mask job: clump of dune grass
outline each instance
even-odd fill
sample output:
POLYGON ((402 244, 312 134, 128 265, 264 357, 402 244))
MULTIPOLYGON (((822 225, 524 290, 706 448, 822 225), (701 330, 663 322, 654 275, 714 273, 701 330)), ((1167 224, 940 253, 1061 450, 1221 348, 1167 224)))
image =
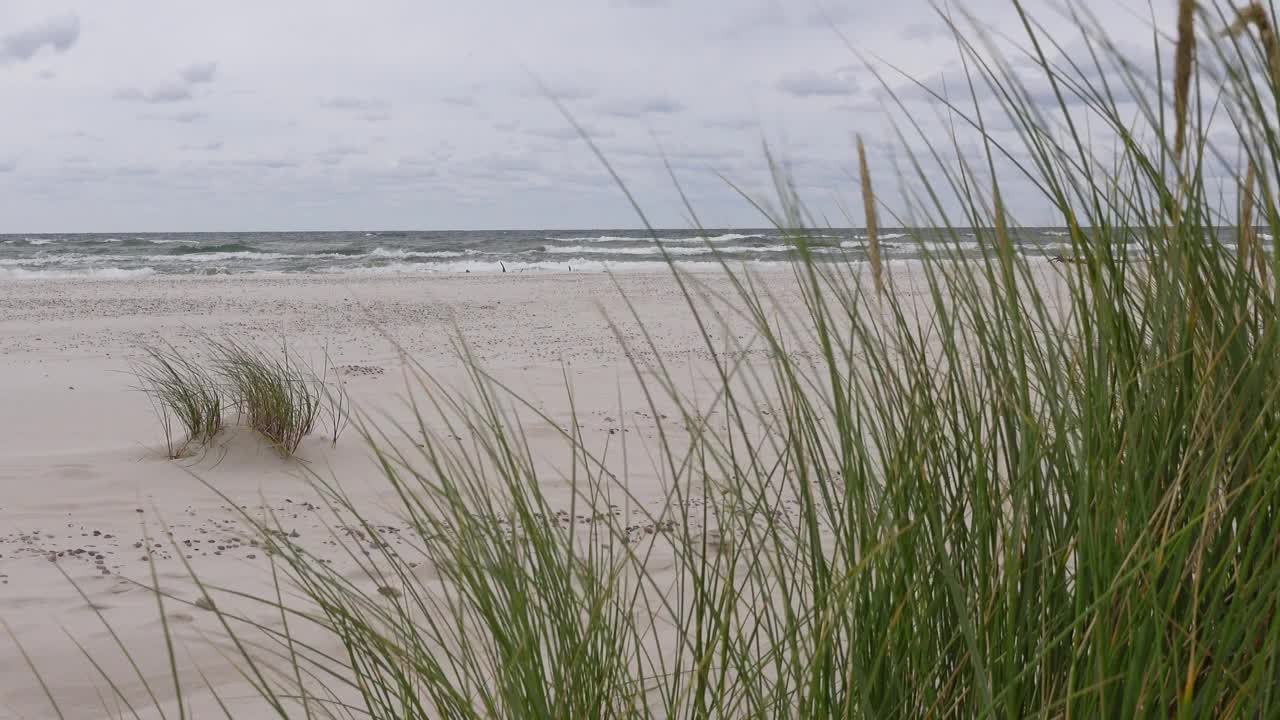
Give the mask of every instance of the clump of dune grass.
MULTIPOLYGON (((317 717, 826 717, 871 718, 1276 717, 1280 707, 1280 354, 1275 255, 1249 237, 1254 263, 1220 240, 1225 217, 1257 214, 1271 236, 1280 236, 1280 216, 1270 184, 1280 175, 1269 35, 1233 34, 1191 50, 1190 15, 1179 14, 1178 47, 1154 50, 1176 62, 1172 88, 1139 76, 1086 16, 1076 16, 1087 52, 1066 56, 1060 20, 1050 32, 1014 5, 1026 33, 1025 55, 1015 67, 990 48, 981 25, 955 38, 971 83, 966 96, 934 98, 968 137, 928 131, 886 81, 911 169, 904 204, 917 209, 903 227, 928 226, 954 250, 935 250, 920 236, 919 287, 899 293, 889 272, 884 293, 857 262, 819 262, 806 252, 819 234, 778 168, 778 209, 766 215, 801 250, 793 278, 804 302, 783 309, 748 271, 724 264, 729 289, 718 293, 672 268, 706 344, 712 399, 685 393, 656 343, 643 333, 626 349, 655 425, 654 468, 668 494, 640 530, 611 509, 628 502, 627 465, 583 439, 577 419, 547 418, 466 357, 471 387, 447 388, 419 367, 409 423, 358 426, 399 504, 415 549, 395 550, 336 480, 315 476, 316 488, 352 532, 333 535, 359 570, 334 569, 268 521, 245 517, 305 602, 257 598, 285 622, 268 625, 211 603, 266 714, 317 717), (1048 201, 1077 262, 1051 265, 1013 251, 1018 209, 1003 194, 1017 177, 1048 201), (1245 213, 1210 192, 1216 157, 1249 157, 1258 189, 1245 213), (524 433, 527 422, 560 429, 564 461, 552 478, 535 462, 524 433), (1195 78, 1212 74, 1218 128, 1211 125, 1195 78), (576 492, 566 508, 549 499, 542 482, 567 480, 576 492), (735 318, 751 331, 718 340, 716 318, 735 318), (1086 122, 1111 134, 1107 144, 1085 134, 1086 122), (980 253, 960 255, 971 233, 980 253), (1039 86, 1013 67, 1037 69, 1039 86)), ((147 700, 129 695, 103 673, 118 705, 147 700)), ((1234 9, 1223 6, 1196 16, 1224 24, 1234 9)), ((1267 13, 1245 9, 1259 29, 1267 13)))
MULTIPOLYGON (((293 455, 305 436, 313 431, 331 396, 316 375, 300 362, 283 342, 278 354, 230 339, 211 341, 216 370, 228 390, 238 414, 245 422, 285 455, 293 455)), ((335 425, 335 438, 339 430, 337 416, 341 408, 331 410, 335 425)))
POLYGON ((172 459, 185 455, 195 446, 208 445, 224 426, 226 413, 234 409, 237 421, 243 421, 285 455, 295 454, 303 438, 314 431, 323 419, 326 433, 335 444, 349 422, 352 407, 340 377, 332 386, 325 378, 330 372, 327 354, 323 371, 318 375, 282 341, 278 353, 231 339, 204 339, 206 362, 198 362, 192 353, 182 352, 169 345, 142 346, 143 357, 133 365, 140 387, 151 400, 165 432, 167 453, 172 459), (179 440, 176 425, 186 432, 179 440))
POLYGON ((163 427, 167 452, 170 458, 182 457, 194 445, 206 445, 223 429, 224 395, 212 374, 190 355, 168 344, 143 346, 143 356, 133 363, 133 372, 141 389, 147 396, 163 427))

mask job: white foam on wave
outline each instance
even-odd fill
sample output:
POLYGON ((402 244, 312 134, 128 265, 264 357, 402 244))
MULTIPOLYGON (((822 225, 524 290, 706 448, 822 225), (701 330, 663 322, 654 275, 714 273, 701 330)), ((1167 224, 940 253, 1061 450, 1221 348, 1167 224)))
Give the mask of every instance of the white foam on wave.
MULTIPOLYGON (((662 256, 664 248, 669 256, 687 256, 719 254, 782 253, 794 251, 796 247, 789 245, 763 246, 755 247, 750 246, 692 247, 671 247, 661 248, 655 245, 645 247, 627 248, 580 246, 545 246, 542 251, 552 254, 586 254, 648 256, 662 256)), ((831 248, 813 248, 812 251, 817 253, 830 252, 831 248)))
MULTIPOLYGON (((663 249, 656 246, 642 247, 596 247, 575 245, 573 246, 544 246, 543 251, 552 254, 568 254, 572 255, 591 254, 645 256, 661 256, 663 249)), ((670 247, 665 249, 668 254, 675 255, 699 255, 711 253, 710 248, 700 247, 670 247)))
POLYGON ((148 239, 148 242, 155 244, 186 244, 197 245, 201 241, 195 240, 179 239, 161 238, 156 239, 148 239))
POLYGON ((57 242, 59 238, 25 238, 24 241, 28 244, 38 246, 51 244, 57 242))
MULTIPOLYGON (((658 240, 664 244, 700 244, 722 242, 728 242, 753 238, 762 239, 768 237, 760 234, 747 234, 728 233, 709 237, 700 236, 673 238, 666 238, 659 236, 658 240)), ((547 240, 555 242, 571 242, 604 243, 627 242, 642 242, 653 243, 654 238, 650 236, 594 236, 592 237, 548 237, 547 240)))
POLYGON ((577 257, 561 261, 526 262, 522 261, 503 262, 478 260, 428 263, 394 263, 373 267, 348 267, 338 266, 316 269, 311 272, 330 274, 379 275, 438 273, 455 273, 492 274, 505 272, 509 273, 542 272, 599 272, 609 269, 628 272, 661 270, 669 267, 663 262, 631 262, 613 263, 577 257))
POLYGON ((99 242, 106 243, 120 243, 124 241, 119 238, 107 238, 102 240, 99 242))
POLYGON ((41 266, 64 265, 97 264, 134 260, 138 258, 127 255, 90 255, 77 253, 59 254, 46 254, 42 252, 32 256, 0 260, 0 266, 41 266))
MULTIPOLYGON (((882 233, 877 236, 879 240, 892 240, 907 237, 907 233, 894 233, 882 233)), ((854 238, 863 241, 869 240, 869 236, 865 235, 855 235, 854 238)), ((843 241, 840 245, 848 247, 843 241)), ((822 237, 829 237, 827 236, 819 236, 822 237)))
POLYGON ((474 254, 474 250, 458 251, 449 250, 441 251, 416 251, 400 249, 390 249, 376 248, 366 255, 346 256, 351 258, 368 257, 391 258, 451 258, 474 254))
POLYGON ((31 270, 19 268, 0 268, 0 279, 23 280, 87 279, 102 280, 113 280, 137 278, 153 275, 156 271, 152 267, 134 268, 127 268, 106 267, 80 270, 31 270))
POLYGON ((177 263, 200 263, 219 262, 231 260, 280 260, 307 257, 303 256, 275 253, 264 253, 252 251, 234 251, 229 252, 195 253, 180 255, 171 255, 147 256, 142 259, 148 262, 177 263))

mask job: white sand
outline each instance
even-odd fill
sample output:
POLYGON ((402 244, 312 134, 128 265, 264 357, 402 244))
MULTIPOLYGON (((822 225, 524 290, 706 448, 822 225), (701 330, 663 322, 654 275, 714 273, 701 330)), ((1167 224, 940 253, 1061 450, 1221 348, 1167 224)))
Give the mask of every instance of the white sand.
MULTIPOLYGON (((108 690, 68 637, 69 633, 112 670, 130 701, 149 706, 143 686, 131 673, 88 603, 100 610, 132 652, 161 702, 172 709, 174 696, 155 596, 135 583, 150 584, 143 537, 152 534, 160 585, 179 597, 194 601, 197 594, 159 525, 168 522, 176 542, 205 582, 264 593, 270 589, 267 558, 259 548, 242 542, 234 512, 200 481, 216 487, 251 512, 274 511, 305 547, 343 563, 307 502, 315 499, 295 461, 284 460, 246 431, 230 431, 207 455, 182 461, 166 460, 159 426, 145 396, 133 390, 129 364, 140 343, 167 340, 181 347, 196 347, 199 332, 269 342, 284 335, 318 361, 321 343, 346 374, 349 392, 363 410, 405 417, 403 364, 392 340, 429 370, 456 384, 464 378, 450 338, 460 330, 483 365, 562 425, 569 424, 568 373, 586 443, 616 459, 621 437, 630 444, 629 484, 641 500, 662 498, 661 486, 643 451, 653 443, 654 426, 628 361, 605 317, 614 318, 628 341, 641 341, 612 278, 601 273, 354 278, 152 278, 118 281, 0 281, 0 616, 25 646, 68 717, 101 717, 108 690)), ((671 370, 696 386, 709 355, 677 288, 665 272, 617 277, 671 370)), ((391 499, 358 434, 348 431, 335 446, 319 435, 306 440, 299 454, 311 467, 339 478, 347 492, 374 514, 391 499)), ((214 614, 171 602, 165 607, 183 662, 197 664, 222 695, 247 701, 252 694, 206 638, 220 632, 214 614)), ((0 636, 0 718, 52 716, 48 702, 11 639, 0 636)), ((780 305, 799 307, 790 271, 777 270, 765 276, 780 305)), ((533 422, 526 427, 535 454, 561 452, 556 430, 533 422)), ((187 672, 189 705, 208 711, 212 698, 197 677, 187 672)), ((568 503, 568 485, 547 472, 547 493, 568 503)), ((722 278, 703 276, 711 289, 730 292, 722 278)), ((722 347, 725 333, 750 334, 740 325, 715 338, 722 347)), ((908 271, 899 270, 904 288, 914 282, 908 271)))
MULTIPOLYGON (((257 547, 241 543, 232 510, 195 477, 201 478, 255 512, 265 505, 323 556, 329 534, 304 504, 314 498, 295 461, 284 460, 247 432, 232 432, 205 456, 179 462, 165 459, 159 425, 145 396, 133 390, 129 364, 140 343, 167 340, 181 347, 195 347, 198 332, 269 342, 283 334, 318 361, 323 343, 334 363, 345 368, 350 395, 362 408, 404 417, 402 361, 388 335, 423 365, 454 383, 464 379, 450 339, 456 325, 484 365, 563 424, 570 418, 563 373, 571 379, 586 440, 602 448, 621 428, 641 442, 651 439, 653 426, 606 316, 619 320, 625 337, 640 339, 610 276, 580 273, 361 278, 152 278, 118 281, 21 281, 0 283, 0 616, 26 648, 69 717, 100 717, 109 691, 67 636, 68 632, 115 672, 129 698, 146 707, 146 696, 91 609, 62 572, 78 584, 128 645, 162 702, 171 708, 174 700, 155 596, 134 583, 150 584, 143 533, 154 535, 160 584, 180 598, 197 598, 186 571, 163 536, 162 520, 204 581, 262 592, 269 588, 266 557, 257 547)), ((672 370, 697 367, 705 347, 673 282, 661 273, 619 277, 672 370)), ((299 455, 313 467, 334 473, 357 501, 378 508, 388 492, 357 433, 348 431, 334 447, 322 437, 308 438, 299 455)), ((213 614, 171 602, 166 608, 183 659, 190 657, 223 693, 246 694, 240 679, 203 637, 219 631, 213 614)), ((51 708, 10 638, 0 636, 0 718, 51 716, 51 708)), ((631 482, 641 496, 661 494, 644 462, 632 461, 631 482)), ((528 429, 536 453, 541 442, 559 448, 554 430, 532 424, 528 429)), ((210 698, 194 679, 187 702, 208 709, 210 698)), ((774 273, 785 297, 790 273, 774 273)), ((569 492, 549 474, 550 493, 569 492)))

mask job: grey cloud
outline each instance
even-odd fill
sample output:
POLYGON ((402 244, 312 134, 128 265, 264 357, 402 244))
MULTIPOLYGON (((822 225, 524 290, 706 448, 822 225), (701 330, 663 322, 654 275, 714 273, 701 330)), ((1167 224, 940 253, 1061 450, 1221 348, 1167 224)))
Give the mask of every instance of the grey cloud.
POLYGON ((212 82, 217 68, 217 62, 204 62, 190 65, 178 71, 179 81, 163 83, 148 90, 131 87, 120 89, 113 96, 118 100, 156 104, 190 100, 194 96, 190 86, 212 82))
POLYGON ((767 31, 775 34, 779 29, 789 25, 789 19, 779 3, 773 1, 752 9, 740 15, 732 16, 722 32, 723 36, 728 39, 736 39, 760 31, 767 31))
POLYGON ((600 103, 596 108, 606 114, 618 117, 634 118, 652 114, 670 114, 684 111, 684 104, 667 97, 654 97, 642 98, 622 99, 600 103))
POLYGON ((908 24, 899 31, 899 37, 908 41, 922 41, 950 35, 950 30, 947 25, 939 20, 931 22, 923 21, 908 24))
POLYGON ((31 27, 0 37, 0 64, 28 60, 35 56, 43 47, 49 47, 55 52, 65 52, 77 42, 80 32, 80 21, 77 15, 67 15, 52 18, 31 27))
POLYGON ((299 168, 299 164, 297 161, 285 158, 260 158, 243 161, 237 164, 245 167, 270 169, 274 170, 299 168))
POLYGON ((406 182, 425 181, 440 177, 439 170, 426 164, 404 159, 400 159, 391 164, 372 168, 362 168, 358 171, 361 178, 366 181, 380 183, 394 183, 399 186, 406 182))
POLYGON ((463 174, 473 177, 492 178, 496 175, 541 173, 546 170, 546 164, 535 155, 529 153, 508 154, 481 156, 459 171, 463 174))
POLYGON ((141 90, 137 88, 123 88, 114 94, 115 99, 123 101, 156 104, 180 102, 192 99, 193 95, 187 86, 179 84, 164 84, 148 90, 141 90))
POLYGON ((796 97, 827 96, 847 96, 857 91, 858 84, 855 78, 849 72, 823 73, 812 71, 799 71, 782 74, 777 83, 777 88, 783 92, 796 97))
POLYGON ((113 175, 127 177, 145 177, 157 174, 157 169, 149 165, 131 164, 108 169, 108 172, 113 175))
POLYGON ((217 62, 210 61, 210 62, 197 63, 187 66, 178 72, 183 81, 189 84, 199 84, 213 82, 217 67, 217 62))
POLYGON ((386 107, 385 102, 375 99, 350 96, 335 96, 320 99, 320 104, 325 107, 336 110, 347 111, 366 111, 379 110, 386 107))
POLYGON ((317 161, 327 165, 335 165, 340 163, 348 157, 367 154, 368 148, 364 146, 349 144, 338 144, 316 154, 317 161))
POLYGON ((807 23, 812 26, 823 27, 834 25, 846 25, 860 18, 860 13, 849 4, 833 5, 822 3, 811 11, 807 18, 807 23))
POLYGON ((396 159, 392 164, 395 167, 433 167, 439 163, 439 160, 427 157, 409 156, 404 156, 396 159))
POLYGON ((882 94, 878 94, 875 98, 860 101, 852 103, 845 103, 834 106, 832 110, 845 112, 862 113, 882 113, 889 109, 882 94))
MULTIPOLYGON (((1133 100, 1131 90, 1105 58, 1102 68, 1095 65, 1083 44, 1064 47, 1065 54, 1052 57, 1049 61, 1059 78, 1063 101, 1069 106, 1081 105, 1086 100, 1079 94, 1089 86, 1099 90, 1106 81, 1116 102, 1123 103, 1133 100), (1075 58, 1076 67, 1072 67, 1068 58, 1075 58)), ((971 104, 970 81, 962 69, 953 68, 935 73, 916 82, 904 82, 895 88, 895 93, 902 100, 932 103, 939 97, 949 98, 964 108, 971 104)), ((1023 59, 1011 63, 1014 78, 1030 101, 1043 108, 1057 108, 1059 100, 1044 70, 1037 62, 1023 59)), ((1117 48, 1128 71, 1134 74, 1140 87, 1150 86, 1157 74, 1155 59, 1150 51, 1137 46, 1123 46, 1117 48)), ((987 78, 974 70, 972 79, 973 91, 979 101, 993 99, 996 94, 987 78)), ((1003 113, 988 114, 999 125, 1003 113)), ((888 92, 877 90, 877 97, 887 98, 888 92)), ((1009 78, 1001 78, 1001 82, 1007 84, 1009 78)))
POLYGON ((77 140, 82 140, 92 142, 100 142, 104 140, 102 136, 81 130, 67 133, 59 133, 54 137, 63 138, 67 138, 77 140))
POLYGON ((737 130, 758 127, 758 120, 752 116, 744 115, 721 115, 719 116, 712 116, 705 121, 708 127, 724 129, 737 130))
MULTIPOLYGON (((795 156, 799 182, 821 182, 855 166, 852 132, 892 139, 891 124, 877 112, 878 83, 858 66, 831 23, 866 57, 881 58, 937 86, 959 52, 927 0, 878 4, 862 0, 732 0, 713 2, 630 0, 532 5, 514 0, 458 4, 458 12, 440 13, 426 3, 371 4, 353 36, 349 16, 321 13, 308 16, 306 33, 272 35, 280 61, 261 73, 236 72, 262 63, 260 43, 222 42, 239 27, 266 34, 307 10, 306 0, 280 0, 209 17, 208 37, 190 37, 190 15, 175 3, 135 4, 25 0, 30 16, 0 0, 0 75, 12 70, 6 101, 10 106, 68 110, 45 126, 46 113, 19 113, 8 118, 14 146, 0 146, 0 161, 16 158, 16 173, 0 176, 13 195, 1 224, 20 229, 92 230, 126 221, 154 229, 267 228, 356 224, 529 227, 583 223, 628 226, 636 221, 623 202, 582 201, 579 179, 617 196, 607 183, 596 183, 591 155, 547 97, 562 99, 662 223, 682 224, 683 209, 670 190, 661 150, 691 187, 708 192, 694 201, 705 218, 742 227, 761 219, 714 175, 718 172, 746 189, 771 187, 760 144, 767 141, 779 163, 795 156), (88 156, 81 168, 153 162, 154 176, 116 185, 136 198, 59 189, 65 202, 32 201, 43 177, 57 178, 77 152, 88 156), (53 17, 56 7, 78 8, 82 37, 73 41, 12 20, 53 17), (435 174, 439 189, 400 200, 393 189, 435 174), (436 157, 436 141, 447 137, 457 145, 451 157, 436 157), (484 33, 494 53, 476 49, 475 34, 484 33), (433 42, 421 42, 422 26, 433 27, 433 42), (520 157, 517 162, 486 161, 488 155, 520 157), (516 191, 524 182, 539 194, 523 197, 516 191), (299 210, 299 197, 322 211, 299 210), (527 73, 545 78, 546 93, 527 73), (340 143, 367 146, 364 154, 340 143)), ((1138 44, 1151 33, 1107 0, 1071 0, 1096 8, 1107 32, 1138 44)), ((930 137, 938 138, 937 103, 912 90, 906 112, 918 115, 930 137)), ((995 33, 1016 33, 1017 14, 981 0, 982 20, 995 33)), ((856 186, 845 181, 838 190, 810 195, 816 215, 835 217, 829 195, 856 198, 856 186)), ((995 133, 1001 111, 980 86, 988 129, 995 133)), ((1049 26, 1064 46, 1050 51, 1080 58, 1061 24, 1049 26)), ((968 107, 968 90, 948 71, 950 96, 968 107)), ((1037 73, 1018 64, 1019 50, 1008 47, 1011 69, 1024 79, 1037 73)), ((1041 84, 1026 85, 1036 98, 1048 98, 1041 84)), ((1121 92, 1115 71, 1099 74, 1121 92)), ((1021 220, 1044 219, 1038 205, 1021 220)), ((884 73, 896 90, 902 78, 884 73)))
POLYGON ((115 166, 94 164, 95 165, 63 167, 58 173, 60 181, 65 182, 88 183, 113 180, 120 178, 126 178, 135 179, 154 176, 158 174, 155 167, 143 164, 128 164, 115 166))
POLYGON ((340 155, 359 155, 368 153, 368 148, 362 145, 350 144, 337 144, 324 151, 329 154, 340 155))
POLYGON ((37 78, 44 80, 51 80, 57 77, 56 71, 47 68, 40 70, 37 74, 37 78))
POLYGON ((646 159, 647 160, 665 160, 675 166, 681 163, 695 163, 703 168, 709 165, 721 165, 731 160, 741 159, 744 155, 742 151, 737 149, 714 149, 681 147, 677 149, 664 148, 655 143, 615 143, 605 147, 606 156, 615 156, 646 159))
MULTIPOLYGON (((571 126, 566 125, 548 128, 532 128, 525 130, 528 134, 545 138, 565 141, 579 139, 581 135, 578 130, 571 126)), ((591 139, 597 139, 613 137, 614 133, 610 131, 583 125, 583 132, 591 139)))
POLYGON ((17 167, 17 161, 12 159, 0 159, 0 173, 9 173, 14 171, 17 167))
POLYGON ((584 100, 593 98, 597 93, 595 89, 586 86, 579 83, 566 81, 557 82, 543 82, 532 89, 531 95, 537 97, 544 97, 548 96, 557 100, 565 101, 584 100))

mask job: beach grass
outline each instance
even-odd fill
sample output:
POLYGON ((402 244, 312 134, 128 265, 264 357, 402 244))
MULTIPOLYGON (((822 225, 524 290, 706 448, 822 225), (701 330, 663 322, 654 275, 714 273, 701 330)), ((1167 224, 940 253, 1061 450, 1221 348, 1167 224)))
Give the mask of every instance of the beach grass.
MULTIPOLYGON (((1229 7, 1183 5, 1172 45, 1157 27, 1152 36, 1158 68, 1174 57, 1173 83, 1139 76, 1085 15, 1075 17, 1086 50, 1067 56, 1057 37, 1013 5, 1026 31, 1019 71, 994 50, 980 24, 955 35, 970 82, 965 100, 935 95, 949 116, 975 133, 977 154, 966 154, 915 121, 895 84, 885 82, 909 165, 911 224, 942 230, 950 249, 925 251, 908 289, 890 264, 819 263, 807 251, 815 231, 783 172, 770 220, 794 242, 803 306, 781 310, 746 269, 724 265, 733 291, 718 295, 672 266, 708 350, 713 388, 697 397, 685 393, 656 343, 643 332, 627 352, 656 426, 655 465, 668 494, 661 506, 631 504, 626 465, 589 447, 576 423, 546 419, 463 351, 470 387, 449 388, 421 366, 413 374, 411 422, 357 423, 413 534, 413 552, 393 550, 333 477, 312 478, 334 516, 360 531, 333 535, 361 572, 339 572, 261 518, 244 516, 305 602, 256 598, 288 621, 270 628, 210 604, 233 637, 252 636, 256 650, 235 642, 243 672, 269 709, 282 716, 412 718, 463 717, 1272 717, 1280 708, 1280 362, 1275 255, 1253 239, 1280 232, 1274 185, 1280 169, 1269 36, 1218 32, 1235 19, 1229 7), (1051 202, 1074 264, 1050 265, 1020 256, 1008 238, 1018 221, 1002 196, 1015 177, 1051 202), (524 432, 531 422, 560 428, 563 462, 556 477, 576 491, 568 508, 550 502, 524 432), (1243 158, 1232 184, 1253 194, 1247 202, 1221 203, 1211 184, 1221 157, 1243 158), (715 334, 718 313, 749 322, 754 334, 741 340, 715 334), (1221 241, 1220 227, 1234 223, 1249 253, 1221 241), (1101 157, 1090 135, 1100 124, 1116 140, 1101 157), (1202 75, 1215 79, 1212 99, 1200 97, 1202 75), (613 507, 648 513, 639 525, 613 507), (304 624, 329 642, 302 641, 304 624)), ((293 370, 229 345, 222 364, 254 426, 291 448, 317 412, 309 394, 296 398, 293 370)), ((865 202, 895 218, 859 150, 865 202)))
POLYGON ((141 357, 133 363, 133 373, 138 382, 138 388, 147 395, 163 428, 168 457, 175 458, 183 456, 195 445, 207 445, 223 428, 224 397, 221 389, 213 376, 187 353, 180 351, 170 344, 143 346, 141 357))
POLYGON ((171 345, 142 345, 141 356, 132 367, 140 389, 148 395, 164 430, 168 455, 172 458, 184 457, 195 446, 207 446, 224 427, 226 413, 234 408, 236 415, 284 455, 292 457, 305 437, 322 425, 334 444, 350 422, 350 402, 339 376, 331 384, 326 377, 335 372, 326 356, 323 370, 318 374, 282 341, 278 352, 230 338, 203 338, 207 362, 198 361, 193 352, 180 351, 171 345), (185 440, 177 441, 175 423, 185 430, 185 440))
MULTIPOLYGON (((293 455, 305 436, 313 431, 334 396, 327 392, 321 380, 282 342, 279 352, 273 352, 229 338, 210 341, 217 373, 228 388, 238 414, 256 431, 286 456, 293 455)), ((330 412, 336 425, 341 408, 330 408, 330 412)))

